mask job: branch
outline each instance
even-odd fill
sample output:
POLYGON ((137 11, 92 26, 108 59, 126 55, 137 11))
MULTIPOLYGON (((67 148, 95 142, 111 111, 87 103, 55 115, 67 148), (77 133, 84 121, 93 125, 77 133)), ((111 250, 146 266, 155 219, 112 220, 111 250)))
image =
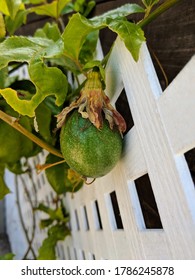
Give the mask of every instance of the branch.
POLYGON ((16 203, 18 207, 18 211, 21 224, 22 227, 27 241, 28 243, 28 247, 27 251, 24 256, 23 259, 25 259, 26 258, 29 251, 30 249, 33 255, 34 259, 36 259, 36 256, 34 251, 32 247, 31 248, 32 244, 32 239, 29 238, 27 229, 26 229, 22 213, 22 211, 19 199, 19 194, 18 179, 16 175, 15 178, 16 194, 16 203))
POLYGON ((181 1, 183 0, 168 0, 166 1, 161 5, 157 8, 150 14, 138 23, 138 27, 139 26, 142 28, 148 24, 152 21, 156 19, 159 15, 163 13, 170 8, 181 1))
MULTIPOLYGON (((30 239, 29 237, 28 243, 29 245, 27 250, 23 258, 24 259, 26 259, 28 255, 29 252, 31 251, 33 255, 34 259, 36 259, 36 255, 32 246, 34 240, 36 227, 36 223, 34 209, 35 208, 33 204, 31 196, 27 188, 26 182, 25 181, 21 175, 20 178, 23 184, 24 190, 26 194, 31 208, 32 216, 32 234, 30 239)), ((34 181, 32 180, 32 176, 29 175, 29 178, 30 176, 32 182, 33 188, 34 190, 34 181)), ((35 206, 37 203, 36 192, 35 195, 35 206)))

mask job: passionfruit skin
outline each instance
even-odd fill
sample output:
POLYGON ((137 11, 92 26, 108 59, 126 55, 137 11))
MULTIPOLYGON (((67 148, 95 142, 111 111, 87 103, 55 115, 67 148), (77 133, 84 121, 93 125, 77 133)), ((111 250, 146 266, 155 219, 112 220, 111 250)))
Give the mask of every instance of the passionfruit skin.
POLYGON ((108 121, 106 120, 103 121, 103 125, 101 129, 97 129, 87 118, 83 118, 79 112, 75 110, 68 115, 66 122, 61 129, 60 138, 61 151, 66 161, 70 167, 81 175, 85 177, 89 177, 94 178, 101 177, 105 175, 110 172, 119 160, 121 156, 122 148, 122 138, 120 132, 116 129, 110 129, 108 121))

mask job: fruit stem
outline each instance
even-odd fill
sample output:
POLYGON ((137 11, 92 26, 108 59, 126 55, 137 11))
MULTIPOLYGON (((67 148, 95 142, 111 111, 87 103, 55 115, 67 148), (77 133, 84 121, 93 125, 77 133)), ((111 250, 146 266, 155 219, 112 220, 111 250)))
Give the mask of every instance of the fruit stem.
POLYGON ((167 0, 146 17, 138 23, 138 26, 142 28, 148 24, 152 21, 156 19, 159 15, 163 13, 174 5, 178 3, 183 0, 167 0))
POLYGON ((53 154, 61 158, 63 158, 62 154, 56 149, 52 146, 47 143, 30 132, 18 123, 17 118, 11 116, 7 114, 1 110, 0 111, 0 119, 1 119, 20 132, 32 141, 42 148, 46 150, 52 154, 53 154))
POLYGON ((48 163, 42 165, 38 164, 36 166, 38 173, 39 173, 46 170, 47 169, 52 167, 66 162, 65 160, 61 160, 63 161, 59 161, 54 163, 50 163, 46 164, 48 163))
POLYGON ((91 185, 96 179, 97 178, 93 178, 92 181, 88 182, 87 179, 88 178, 83 177, 84 181, 86 185, 91 185))

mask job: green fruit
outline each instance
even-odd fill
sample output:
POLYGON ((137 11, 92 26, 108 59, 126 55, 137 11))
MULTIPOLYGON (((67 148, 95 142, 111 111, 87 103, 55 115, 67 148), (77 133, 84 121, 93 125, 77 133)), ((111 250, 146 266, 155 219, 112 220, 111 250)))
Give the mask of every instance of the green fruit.
POLYGON ((70 167, 77 172, 82 175, 86 177, 97 178, 105 175, 112 170, 120 158, 122 150, 122 139, 119 131, 115 129, 111 130, 107 121, 108 120, 104 120, 102 128, 100 130, 95 127, 88 119, 84 119, 78 111, 75 111, 69 115, 64 126, 62 127, 60 136, 60 140, 61 150, 64 157, 70 167))

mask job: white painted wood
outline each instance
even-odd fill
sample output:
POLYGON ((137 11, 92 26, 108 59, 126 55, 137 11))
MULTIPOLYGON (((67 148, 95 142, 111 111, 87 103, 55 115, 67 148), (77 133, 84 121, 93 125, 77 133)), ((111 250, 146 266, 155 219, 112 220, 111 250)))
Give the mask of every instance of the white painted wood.
MULTIPOLYGON (((174 258, 181 256, 181 251, 184 258, 192 258, 194 255, 194 248, 195 244, 194 235, 194 222, 190 207, 186 198, 184 190, 185 186, 181 180, 175 157, 170 147, 158 110, 155 97, 161 95, 155 91, 160 87, 154 85, 158 79, 151 79, 152 64, 149 63, 150 59, 146 47, 143 46, 139 62, 135 63, 130 56, 127 55, 127 51, 122 42, 117 40, 115 52, 118 53, 118 67, 123 74, 123 79, 125 88, 128 93, 129 102, 133 105, 131 110, 141 143, 142 151, 146 161, 148 172, 150 178, 157 203, 163 225, 164 230, 167 237, 167 244, 169 244, 170 255, 174 258), (183 249, 187 243, 194 246, 185 251, 183 249), (119 64, 119 60, 124 62, 119 64)), ((192 190, 193 186, 191 182, 187 182, 190 186, 192 190)), ((193 200, 195 199, 194 192, 193 194, 193 200)), ((188 173, 187 168, 185 173, 188 173)), ((193 213, 195 210, 193 207, 193 213)))
POLYGON ((175 154, 176 153, 182 154, 191 149, 195 146, 195 55, 189 62, 164 92, 158 103, 160 113, 161 113, 163 123, 166 128, 168 136, 175 154))
MULTIPOLYGON (((63 242, 59 242, 58 251, 59 258, 74 259, 195 259, 195 196, 194 185, 184 155, 187 150, 195 147, 195 109, 194 73, 195 61, 194 56, 191 60, 163 93, 161 89, 149 54, 146 45, 142 46, 139 62, 135 62, 121 41, 117 39, 106 69, 106 92, 114 105, 124 87, 126 93, 134 122, 134 127, 124 136, 124 149, 121 159, 113 170, 107 175, 98 179, 90 186, 85 186, 78 192, 73 195, 68 193, 64 200, 71 217, 71 235, 63 242), (144 220, 136 188, 135 181, 145 174, 149 176, 163 227, 162 229, 147 229, 144 220), (118 229, 110 196, 113 191, 116 195, 123 227, 118 229), (98 204, 101 222, 101 227, 97 211, 98 204)), ((46 179, 44 174, 37 175, 34 169, 33 176, 33 181, 36 186, 38 202, 43 201, 48 204, 52 199, 53 192, 46 179)), ((22 255, 21 250, 24 250, 25 246, 16 246, 17 237, 11 233, 14 228, 14 218, 6 223, 13 247, 18 258, 22 255)), ((23 214, 26 218, 29 231, 31 226, 29 205, 24 193, 20 199, 23 206, 23 214)), ((37 224, 34 246, 36 253, 46 233, 39 230, 37 224)), ((30 161, 32 169, 37 161, 44 161, 44 154, 30 161)), ((26 183, 33 196, 31 179, 25 177, 26 183)), ((13 200, 10 208, 13 212, 14 205, 13 200)), ((37 213, 37 220, 43 216, 37 213)), ((99 56, 102 57, 101 50, 99 56)))

